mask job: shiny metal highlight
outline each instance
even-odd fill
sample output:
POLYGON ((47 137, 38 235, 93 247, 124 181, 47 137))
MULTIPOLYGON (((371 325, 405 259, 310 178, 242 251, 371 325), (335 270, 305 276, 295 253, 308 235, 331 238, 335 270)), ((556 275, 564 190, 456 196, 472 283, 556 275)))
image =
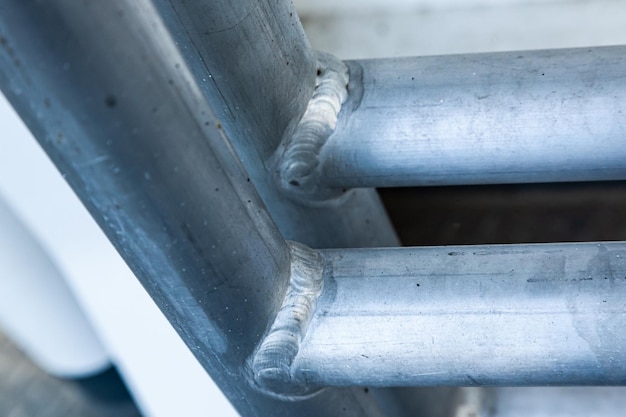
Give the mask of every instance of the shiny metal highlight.
POLYGON ((472 246, 388 249, 330 250, 320 252, 327 263, 323 292, 293 365, 293 379, 302 385, 423 386, 620 385, 626 383, 626 242, 596 243, 472 246))
POLYGON ((351 72, 350 93, 335 129, 320 154, 321 183, 330 188, 415 186, 611 180, 626 179, 626 122, 626 84, 623 77, 626 66, 626 46, 607 47, 370 60, 348 62, 351 72))
POLYGON ((317 300, 323 289, 323 266, 321 257, 319 253, 303 245, 293 242, 288 242, 291 254, 290 273, 290 283, 282 305, 270 329, 253 358, 252 365, 253 377, 256 384, 261 390, 271 395, 286 399, 293 399, 316 392, 319 388, 300 385, 292 383, 291 366, 300 348, 301 343, 314 312, 317 300))
POLYGON ((289 193, 304 200, 329 198, 343 194, 337 191, 326 189, 319 186, 319 156, 322 148, 336 127, 338 115, 341 109, 342 104, 348 96, 347 86, 349 80, 348 67, 341 61, 327 53, 317 52, 318 65, 315 91, 302 117, 293 131, 288 130, 286 136, 278 150, 282 154, 279 158, 277 173, 280 186, 289 193))

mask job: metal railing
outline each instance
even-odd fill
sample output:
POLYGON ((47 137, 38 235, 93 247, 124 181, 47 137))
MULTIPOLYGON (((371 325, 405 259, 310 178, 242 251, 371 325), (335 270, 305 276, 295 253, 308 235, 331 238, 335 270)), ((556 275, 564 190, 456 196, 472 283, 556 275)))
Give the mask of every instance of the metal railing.
POLYGON ((624 48, 371 61, 345 63, 311 50, 292 5, 286 1, 121 0, 114 2, 78 2, 62 0, 39 3, 8 0, 0 13, 0 87, 196 356, 242 415, 399 415, 393 401, 403 401, 391 391, 350 388, 356 386, 440 385, 623 384, 626 361, 621 345, 624 330, 625 248, 622 243, 394 249, 398 242, 374 189, 348 188, 401 185, 616 179, 626 178, 622 125, 624 48))

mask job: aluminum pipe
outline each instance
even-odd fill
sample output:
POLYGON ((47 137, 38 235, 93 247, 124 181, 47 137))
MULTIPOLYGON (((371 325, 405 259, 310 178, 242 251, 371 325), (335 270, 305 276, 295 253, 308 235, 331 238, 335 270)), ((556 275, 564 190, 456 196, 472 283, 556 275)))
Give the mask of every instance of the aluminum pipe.
POLYGON ((291 370, 293 380, 310 385, 416 386, 461 385, 618 385, 626 382, 626 243, 552 244, 349 250, 330 250, 321 252, 326 262, 323 290, 291 370))
POLYGON ((173 38, 180 47, 182 57, 193 75, 199 81, 199 92, 216 111, 222 128, 229 136, 230 144, 246 168, 250 180, 254 185, 281 233, 287 239, 294 240, 316 248, 329 247, 363 247, 398 246, 398 241, 380 199, 374 190, 354 190, 342 196, 341 200, 323 204, 297 201, 287 197, 277 184, 274 177, 273 155, 284 138, 291 136, 315 92, 316 74, 320 64, 305 35, 293 5, 290 1, 212 0, 155 0, 154 4, 173 38))
MULTIPOLYGON (((360 400, 355 390, 331 389, 299 402, 286 402, 265 396, 251 386, 246 362, 276 314, 288 286, 291 253, 251 182, 220 121, 221 111, 205 100, 200 79, 194 78, 180 51, 189 45, 177 45, 150 0, 81 2, 58 0, 43 2, 3 1, 0 16, 0 87, 41 144, 195 356, 243 416, 375 416, 366 400, 360 400)), ((262 31, 286 37, 290 32, 273 25, 270 2, 247 2, 248 8, 238 18, 267 21, 262 31)), ((272 2, 272 7, 291 7, 285 2, 272 2)))
POLYGON ((337 188, 578 181, 626 179, 626 84, 623 79, 626 68, 626 46, 596 48, 356 61, 350 62, 350 98, 344 105, 335 131, 321 151, 321 181, 327 186, 337 188))

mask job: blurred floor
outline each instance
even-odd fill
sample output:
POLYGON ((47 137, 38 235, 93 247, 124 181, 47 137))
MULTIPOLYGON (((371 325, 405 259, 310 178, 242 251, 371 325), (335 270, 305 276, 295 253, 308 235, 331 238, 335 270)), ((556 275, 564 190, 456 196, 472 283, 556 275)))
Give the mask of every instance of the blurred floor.
MULTIPOLYGON (((119 392, 121 387, 103 387, 99 377, 79 381, 58 379, 45 373, 35 365, 0 332, 0 416, 5 417, 137 417, 141 416, 130 399, 119 392)), ((113 371, 109 371, 105 377, 106 381, 116 383, 116 378, 111 376, 113 371)))

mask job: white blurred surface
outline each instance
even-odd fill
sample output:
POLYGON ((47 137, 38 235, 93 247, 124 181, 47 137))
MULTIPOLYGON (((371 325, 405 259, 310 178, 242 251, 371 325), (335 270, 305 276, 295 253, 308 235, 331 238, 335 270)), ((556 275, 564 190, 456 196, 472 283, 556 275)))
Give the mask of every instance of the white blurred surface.
MULTIPOLYGON (((293 0, 300 15, 336 15, 377 13, 381 12, 388 13, 402 13, 414 11, 422 12, 452 10, 496 8, 494 7, 508 7, 521 4, 572 4, 573 0, 344 0, 340 1, 334 0, 293 0)), ((577 0, 582 1, 592 1, 590 0, 577 0)))
POLYGON ((54 264, 30 232, 21 222, 0 195, 0 324, 2 329, 27 352, 30 358, 49 373, 59 377, 71 378, 88 376, 102 371, 110 366, 108 355, 65 281, 54 264))
POLYGON ((376 58, 396 56, 412 56, 578 47, 626 44, 626 2, 617 0, 544 1, 538 0, 447 0, 443 1, 429 0, 416 1, 406 0, 392 0, 388 3, 383 0, 358 0, 329 1, 297 0, 304 26, 314 48, 332 53, 343 59, 376 58))
POLYGON ((13 208, 51 256, 77 296, 94 328, 131 389, 145 417, 200 416, 234 416, 238 415, 193 356, 109 242, 4 98, 0 94, 0 193, 13 208))

